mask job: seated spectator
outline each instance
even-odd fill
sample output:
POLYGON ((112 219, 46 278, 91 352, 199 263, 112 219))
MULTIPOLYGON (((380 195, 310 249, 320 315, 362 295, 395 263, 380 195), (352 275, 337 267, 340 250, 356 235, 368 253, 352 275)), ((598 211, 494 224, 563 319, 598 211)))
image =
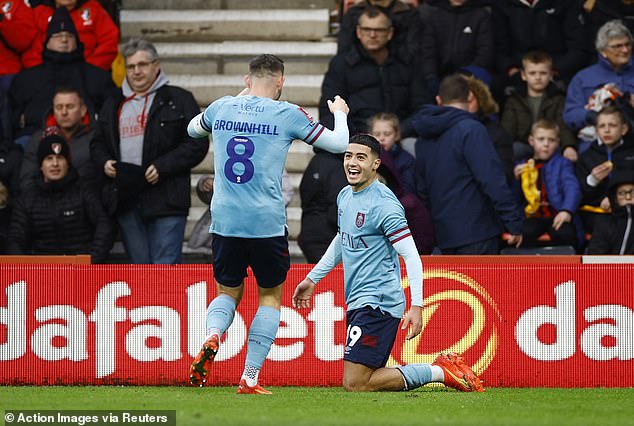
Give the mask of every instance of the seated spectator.
POLYGON ((105 262, 111 244, 111 224, 103 208, 98 195, 91 187, 82 185, 70 160, 70 150, 67 143, 61 136, 51 135, 43 139, 38 147, 38 158, 41 169, 41 175, 37 188, 22 194, 15 204, 8 233, 8 253, 18 255, 36 254, 45 255, 64 255, 91 254, 93 263, 105 262))
MULTIPOLYGON (((209 209, 200 216, 195 224, 188 240, 187 245, 192 249, 212 249, 212 234, 210 233, 211 215, 209 209)), ((202 203, 209 207, 213 196, 213 189, 214 175, 204 175, 199 178, 196 187, 196 191, 199 199, 202 203)), ((286 206, 288 206, 294 196, 294 190, 286 169, 284 169, 282 176, 282 195, 286 206)))
POLYGON ((77 32, 66 8, 57 8, 54 13, 48 27, 45 49, 43 55, 44 62, 36 67, 25 69, 16 76, 9 91, 13 120, 13 137, 19 144, 24 145, 28 142, 32 134, 42 128, 42 120, 50 109, 55 90, 59 87, 69 87, 77 89, 85 103, 90 115, 94 116, 107 98, 116 94, 117 90, 109 73, 84 61, 81 45, 77 43, 77 32))
POLYGON ((634 172, 630 170, 622 172, 617 171, 610 185, 609 196, 611 207, 611 213, 597 217, 595 226, 586 254, 598 254, 634 255, 634 229, 631 225, 634 218, 634 172))
POLYGON ((565 95, 552 81, 554 76, 551 56, 544 51, 532 50, 523 55, 521 74, 523 84, 507 98, 501 120, 501 125, 511 135, 513 142, 513 153, 515 161, 521 161, 531 157, 533 153, 528 141, 532 126, 538 119, 547 119, 557 122, 559 129, 560 146, 563 156, 573 162, 577 160, 576 137, 566 126, 562 118, 565 101, 565 95))
POLYGON ((521 194, 525 216, 522 229, 524 247, 535 247, 539 246, 538 239, 542 234, 547 233, 551 238, 551 244, 558 245, 569 245, 575 248, 579 247, 580 240, 578 230, 573 220, 581 199, 581 193, 577 179, 575 175, 573 163, 559 154, 559 130, 556 122, 544 119, 540 119, 533 124, 529 139, 529 143, 533 149, 533 154, 532 158, 516 166, 514 170, 516 179, 521 181, 521 189, 517 186, 517 192, 521 194))
POLYGON ((1 3, 0 14, 0 121, 4 124, 0 129, 0 139, 12 140, 11 136, 10 117, 7 92, 14 77, 22 68, 21 54, 28 49, 37 32, 33 21, 32 10, 24 1, 6 1, 1 3))
POLYGON ((110 214, 116 215, 125 249, 133 264, 176 264, 181 262, 185 228, 191 202, 191 169, 203 160, 209 149, 209 139, 194 139, 185 132, 189 120, 200 113, 200 108, 190 91, 168 84, 169 80, 162 70, 157 50, 152 43, 141 39, 130 39, 122 49, 126 67, 126 78, 120 92, 107 100, 100 113, 95 135, 91 142, 91 157, 107 177, 105 196, 110 214))
POLYGON ((391 19, 394 29, 394 33, 392 42, 393 48, 405 57, 412 55, 418 57, 421 51, 422 31, 422 23, 418 11, 409 4, 400 0, 363 0, 358 2, 354 6, 350 7, 341 20, 340 27, 337 36, 337 53, 343 53, 349 51, 352 46, 358 43, 356 33, 359 19, 364 10, 369 6, 374 6, 378 8, 391 19))
POLYGON ((493 24, 498 73, 498 86, 506 87, 519 85, 522 60, 523 55, 530 50, 539 49, 548 52, 552 58, 555 79, 566 84, 577 71, 591 62, 592 58, 591 53, 586 50, 586 29, 582 16, 582 2, 578 0, 504 0, 491 2, 493 14, 493 24))
POLYGON ((87 108, 79 92, 72 88, 58 88, 53 96, 52 109, 45 119, 43 131, 34 133, 26 147, 20 173, 20 184, 23 191, 34 187, 39 179, 39 165, 37 159, 38 146, 42 138, 49 134, 56 133, 60 135, 68 142, 73 165, 82 179, 86 183, 94 183, 97 176, 97 170, 90 156, 90 141, 93 136, 94 132, 89 119, 87 108))
POLYGON ((495 149, 502 164, 508 184, 511 184, 513 180, 513 155, 512 140, 509 134, 500 125, 497 120, 497 115, 499 108, 492 95, 487 85, 481 80, 473 76, 465 76, 469 86, 470 95, 468 111, 474 114, 485 127, 494 145, 495 149))
POLYGON ((476 0, 426 0, 420 7, 423 24, 422 63, 423 76, 431 94, 435 95, 441 79, 448 75, 459 71, 465 67, 478 67, 492 74, 494 63, 494 51, 492 22, 490 12, 476 0))
POLYGON ((38 33, 29 49, 22 57, 25 67, 32 67, 42 63, 42 57, 48 33, 47 28, 56 8, 63 8, 67 9, 77 31, 78 43, 83 44, 83 54, 86 62, 109 72, 112 63, 117 55, 119 39, 119 30, 110 16, 97 0, 46 0, 33 9, 34 20, 37 27, 38 33))
POLYGON ((369 124, 370 132, 380 143, 382 150, 388 155, 396 170, 395 171, 403 185, 405 191, 416 194, 414 172, 415 162, 414 157, 403 149, 400 144, 400 130, 398 117, 394 114, 390 113, 378 113, 371 118, 369 124))
MULTIPOLYGON (((633 37, 629 30, 618 19, 606 23, 599 29, 595 43, 598 54, 598 62, 578 72, 569 84, 566 101, 563 114, 563 118, 567 126, 576 133, 587 125, 594 126, 597 113, 605 104, 593 98, 591 103, 591 96, 599 89, 606 85, 611 84, 622 93, 634 93, 634 67, 632 61, 632 47, 633 37)), ((631 98, 626 98, 623 103, 632 104, 631 98)))
POLYGON ((613 171, 634 171, 634 142, 629 132, 629 127, 623 112, 615 106, 605 108, 599 112, 596 118, 597 139, 593 141, 587 150, 581 154, 576 164, 576 172, 583 196, 581 209, 585 227, 587 232, 592 232, 594 221, 597 214, 608 214, 610 207, 608 189, 610 185, 613 171))
POLYGON ((321 122, 327 127, 333 127, 333 117, 328 108, 327 100, 339 95, 347 100, 350 110, 348 117, 348 126, 351 134, 367 131, 367 120, 373 115, 379 112, 391 112, 396 114, 401 122, 401 133, 403 137, 414 136, 409 118, 426 102, 431 102, 431 98, 427 94, 424 83, 416 71, 413 56, 403 57, 393 50, 388 43, 393 38, 393 29, 389 17, 377 7, 369 6, 362 12, 355 30, 360 43, 355 44, 346 51, 338 54, 331 60, 323 82, 319 109, 321 122))
POLYGON ((585 0, 583 6, 585 13, 585 17, 588 27, 588 42, 589 50, 594 50, 594 41, 598 32, 599 28, 609 21, 617 19, 620 19, 629 30, 630 32, 634 32, 634 2, 631 0, 585 0))
POLYGON ((313 147, 315 154, 311 159, 303 174, 299 188, 302 209, 301 226, 298 242, 303 253, 309 263, 317 263, 325 252, 338 230, 338 218, 336 201, 340 190, 348 185, 343 166, 343 154, 334 154, 313 147))
POLYGON ((19 194, 19 173, 22 156, 22 150, 9 139, 3 139, 0 135, 0 254, 6 254, 7 235, 12 207, 19 194))

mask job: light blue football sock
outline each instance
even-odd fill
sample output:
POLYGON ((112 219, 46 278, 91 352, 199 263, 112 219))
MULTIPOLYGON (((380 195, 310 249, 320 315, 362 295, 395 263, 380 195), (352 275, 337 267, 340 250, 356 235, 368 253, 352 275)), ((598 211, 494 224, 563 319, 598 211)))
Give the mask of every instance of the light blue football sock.
POLYGON ((405 380, 407 385, 406 390, 411 390, 419 387, 427 383, 431 382, 432 375, 431 366, 428 364, 408 364, 410 365, 399 366, 397 367, 402 374, 405 380))
POLYGON ((234 299, 225 294, 219 294, 209 305, 207 309, 206 326, 207 334, 214 334, 210 332, 217 330, 220 338, 231 324, 234 318, 236 307, 236 303, 234 299))
POLYGON ((249 366, 254 367, 259 370, 269 352, 271 346, 275 338, 280 322, 280 310, 265 306, 260 306, 252 322, 249 330, 247 352, 245 366, 249 366))

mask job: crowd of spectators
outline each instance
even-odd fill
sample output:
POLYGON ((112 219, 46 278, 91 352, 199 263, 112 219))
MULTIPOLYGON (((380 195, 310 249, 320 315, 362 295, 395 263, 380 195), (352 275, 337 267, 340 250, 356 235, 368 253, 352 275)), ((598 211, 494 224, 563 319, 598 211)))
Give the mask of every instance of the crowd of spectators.
MULTIPOLYGON (((319 108, 321 123, 332 128, 326 100, 339 95, 347 101, 349 134, 372 133, 382 142, 380 175, 403 204, 420 253, 498 253, 503 241, 514 246, 571 245, 577 252, 634 254, 624 218, 631 218, 634 178, 634 70, 632 55, 634 4, 628 0, 425 0, 418 2, 391 0, 363 0, 351 6, 341 18, 336 50, 323 79, 319 108)), ((170 85, 154 45, 144 40, 129 40, 121 50, 126 72, 121 89, 112 82, 111 67, 119 52, 120 33, 115 22, 98 0, 45 0, 0 2, 0 252, 19 254, 90 252, 95 262, 105 262, 114 240, 121 238, 131 263, 180 263, 186 220, 189 213, 191 169, 205 157, 209 142, 189 138, 184 127, 200 110, 191 92, 170 85)), ((318 261, 337 230, 336 195, 346 184, 339 156, 316 150, 300 184, 302 220, 299 244, 309 263, 318 261)), ((212 195, 213 176, 204 176, 197 187, 206 202, 212 195)), ((209 246, 206 237, 197 247, 209 246)))

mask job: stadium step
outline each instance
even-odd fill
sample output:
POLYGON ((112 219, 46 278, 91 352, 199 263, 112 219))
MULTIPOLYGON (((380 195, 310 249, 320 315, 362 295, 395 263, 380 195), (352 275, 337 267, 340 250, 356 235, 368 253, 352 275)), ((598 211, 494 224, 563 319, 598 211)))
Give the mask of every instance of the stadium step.
POLYGON ((285 73, 290 76, 305 74, 325 74, 330 59, 336 52, 336 45, 334 41, 315 42, 247 41, 226 41, 213 43, 155 43, 161 60, 161 67, 168 75, 177 74, 213 74, 244 75, 248 70, 248 60, 264 52, 277 55, 285 61, 285 73))
POLYGON ((295 41, 320 40, 329 34, 330 16, 328 9, 227 10, 122 10, 120 16, 121 31, 124 37, 141 37, 154 41, 202 41, 207 42, 217 40, 280 40, 295 41))
MULTIPOLYGON (((194 93, 196 99, 200 105, 207 105, 219 98, 231 94, 237 94, 244 89, 244 81, 242 75, 195 75, 180 74, 169 76, 170 84, 182 87, 194 93)), ((323 75, 291 75, 287 76, 283 91, 283 98, 302 106, 317 106, 319 102, 321 85, 323 80, 323 75)))
POLYGON ((122 0, 123 9, 174 9, 189 10, 193 9, 197 10, 220 9, 258 9, 262 10, 275 9, 304 9, 333 8, 337 6, 336 0, 163 0, 159 1, 153 0, 122 0))

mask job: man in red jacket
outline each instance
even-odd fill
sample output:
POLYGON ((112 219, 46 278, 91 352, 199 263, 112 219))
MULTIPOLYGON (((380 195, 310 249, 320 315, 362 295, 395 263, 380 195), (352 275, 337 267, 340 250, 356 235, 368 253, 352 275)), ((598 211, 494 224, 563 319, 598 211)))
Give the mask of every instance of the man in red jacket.
POLYGON ((0 120, 3 124, 0 135, 7 140, 11 140, 10 125, 10 115, 8 111, 7 96, 8 89, 14 76, 22 69, 20 54, 28 49, 37 32, 33 21, 32 10, 22 1, 0 1, 0 120))
POLYGON ((33 9, 34 20, 38 33, 29 50, 24 54, 22 59, 25 67, 32 67, 42 63, 42 53, 46 38, 47 27, 56 7, 64 7, 68 9, 79 36, 79 41, 84 45, 84 55, 86 62, 108 71, 118 52, 119 30, 109 15, 97 0, 46 0, 33 9))

